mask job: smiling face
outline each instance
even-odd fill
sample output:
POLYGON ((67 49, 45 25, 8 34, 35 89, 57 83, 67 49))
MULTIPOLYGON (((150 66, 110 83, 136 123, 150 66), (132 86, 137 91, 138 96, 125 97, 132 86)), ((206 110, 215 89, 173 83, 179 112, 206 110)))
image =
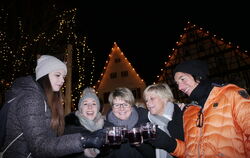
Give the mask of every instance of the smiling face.
POLYGON ((49 78, 53 91, 56 92, 60 90, 60 89, 63 85, 65 80, 64 79, 66 75, 66 72, 62 69, 60 70, 59 70, 49 73, 49 78))
POLYGON ((119 98, 121 97, 116 97, 113 101, 112 112, 113 110, 114 115, 118 118, 122 120, 127 120, 130 116, 132 112, 132 106, 126 102, 124 101, 126 100, 119 98))
POLYGON ((166 105, 167 99, 164 99, 162 98, 154 92, 153 91, 145 93, 145 99, 146 105, 151 114, 156 115, 161 115, 163 114, 165 105, 166 105))
POLYGON ((189 96, 191 95, 192 91, 196 88, 199 83, 198 81, 196 82, 193 77, 193 76, 187 73, 180 72, 176 72, 174 77, 176 84, 177 82, 178 88, 178 89, 189 96))
POLYGON ((94 120, 96 116, 98 111, 97 108, 98 108, 95 99, 91 98, 87 98, 83 101, 82 102, 79 110, 81 115, 90 120, 94 120))

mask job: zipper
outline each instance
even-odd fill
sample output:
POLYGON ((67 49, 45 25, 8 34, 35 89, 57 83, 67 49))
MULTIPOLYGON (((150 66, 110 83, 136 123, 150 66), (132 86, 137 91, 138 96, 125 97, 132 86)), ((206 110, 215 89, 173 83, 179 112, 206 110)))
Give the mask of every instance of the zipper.
POLYGON ((9 143, 7 147, 5 148, 1 154, 2 158, 4 154, 8 149, 17 139, 23 135, 23 133, 22 133, 18 135, 13 141, 9 143))
POLYGON ((200 150, 201 146, 201 142, 203 134, 202 131, 204 125, 204 114, 203 109, 204 108, 200 109, 200 111, 202 114, 202 118, 200 119, 203 119, 202 122, 202 126, 200 127, 196 127, 199 128, 199 133, 198 148, 198 158, 201 157, 202 153, 201 152, 201 148, 200 150))

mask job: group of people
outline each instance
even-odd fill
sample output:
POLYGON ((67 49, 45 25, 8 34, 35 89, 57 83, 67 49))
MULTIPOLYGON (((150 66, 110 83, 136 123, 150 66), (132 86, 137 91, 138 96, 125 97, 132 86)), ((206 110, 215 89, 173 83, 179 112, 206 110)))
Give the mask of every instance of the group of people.
POLYGON ((143 97, 147 108, 144 108, 135 106, 135 99, 131 90, 125 87, 118 87, 111 92, 108 99, 111 106, 110 110, 104 117, 100 112, 101 105, 98 97, 94 89, 89 87, 85 88, 79 101, 78 106, 78 110, 64 116, 64 109, 60 90, 63 85, 67 70, 66 65, 61 61, 55 57, 48 55, 42 55, 37 62, 36 71, 35 76, 30 76, 18 78, 13 84, 9 96, 6 101, 14 99, 17 94, 24 94, 16 105, 10 107, 7 115, 6 136, 2 156, 6 158, 39 157, 43 158, 50 157, 78 157, 95 158, 93 157, 116 158, 130 157, 137 158, 161 158, 184 157, 250 157, 250 98, 246 90, 235 85, 231 84, 215 84, 208 79, 208 67, 203 61, 197 60, 192 60, 181 63, 174 70, 174 78, 179 90, 186 94, 192 102, 183 108, 176 104, 173 94, 169 86, 165 83, 154 84, 147 86, 143 93, 143 97), (132 145, 128 142, 124 142, 118 146, 106 146, 106 128, 114 126, 126 126, 129 130, 147 122, 151 122, 157 125, 156 134, 156 138, 151 140, 146 141, 139 145, 132 145))

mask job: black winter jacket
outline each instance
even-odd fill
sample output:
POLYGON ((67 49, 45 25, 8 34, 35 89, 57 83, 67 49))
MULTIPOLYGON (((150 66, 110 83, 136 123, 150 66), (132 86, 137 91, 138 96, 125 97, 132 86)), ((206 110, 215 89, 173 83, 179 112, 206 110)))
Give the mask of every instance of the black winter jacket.
MULTIPOLYGON (((81 124, 78 118, 75 114, 75 112, 73 112, 65 116, 65 129, 64 134, 69 134, 80 133, 84 133, 84 135, 87 135, 91 133, 91 131, 90 131, 83 126, 81 124)), ((80 152, 82 153, 76 153, 63 157, 64 158, 87 158, 84 154, 84 152, 80 152)), ((98 154, 96 158, 103 157, 103 156, 101 155, 106 153, 105 148, 100 148, 102 149, 98 149, 101 151, 99 155, 98 154)))

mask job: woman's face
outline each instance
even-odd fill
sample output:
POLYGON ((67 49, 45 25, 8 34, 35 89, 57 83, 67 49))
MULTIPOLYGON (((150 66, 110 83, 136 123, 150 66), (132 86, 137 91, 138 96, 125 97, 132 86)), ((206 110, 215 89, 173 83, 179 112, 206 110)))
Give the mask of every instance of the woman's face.
POLYGON ((131 116, 132 110, 132 105, 129 104, 125 102, 126 101, 120 98, 115 98, 113 101, 113 103, 112 110, 115 116, 121 120, 126 120, 131 116))
POLYGON ((176 72, 174 77, 176 84, 177 82, 178 88, 178 89, 189 96, 190 96, 190 95, 195 88, 196 88, 199 83, 200 82, 196 82, 193 77, 193 76, 187 73, 180 72, 176 72))
POLYGON ((80 108, 79 110, 81 115, 90 120, 94 120, 96 116, 98 111, 97 108, 98 108, 97 105, 96 100, 92 98, 86 98, 81 104, 80 108))
POLYGON ((149 92, 145 93, 145 99, 146 105, 151 114, 156 115, 162 115, 164 111, 164 107, 165 107, 167 101, 166 99, 162 99, 159 95, 152 91, 153 92, 149 92))
POLYGON ((62 87, 64 83, 64 79, 66 75, 66 72, 62 69, 60 70, 59 70, 49 73, 49 78, 53 91, 55 92, 59 91, 61 87, 62 87))

